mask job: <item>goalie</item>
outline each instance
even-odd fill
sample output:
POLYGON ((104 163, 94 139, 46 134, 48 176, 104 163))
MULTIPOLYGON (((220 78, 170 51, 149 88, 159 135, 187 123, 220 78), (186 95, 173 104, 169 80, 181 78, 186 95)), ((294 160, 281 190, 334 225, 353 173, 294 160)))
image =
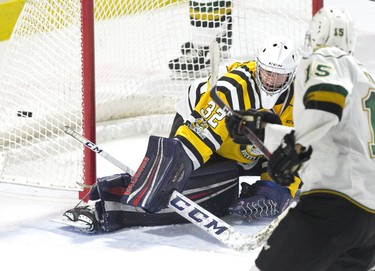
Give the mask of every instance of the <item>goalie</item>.
MULTIPOLYGON (((177 112, 169 138, 151 136, 145 157, 134 176, 125 173, 98 179, 96 185, 90 195, 90 200, 97 200, 94 212, 87 207, 78 207, 64 213, 71 221, 86 223, 90 232, 102 229, 107 232, 130 226, 143 226, 160 225, 185 222, 181 217, 167 209, 169 198, 174 189, 183 193, 209 211, 218 216, 223 216, 229 213, 245 216, 251 219, 277 216, 289 205, 301 182, 297 176, 294 182, 286 188, 271 181, 267 173, 267 163, 258 149, 239 133, 233 123, 226 121, 225 113, 212 101, 209 91, 211 87, 208 79, 194 82, 189 88, 186 97, 182 98, 177 106, 177 112), (246 183, 241 183, 242 189, 238 199, 239 176, 260 176, 260 180, 251 185, 246 183)), ((253 109, 261 109, 261 117, 268 122, 292 126, 293 82, 295 71, 298 61, 298 53, 291 41, 278 37, 272 37, 260 49, 256 60, 243 63, 234 63, 228 67, 228 72, 218 80, 217 89, 223 99, 232 109, 244 112, 253 109)), ((257 136, 263 137, 261 130, 257 136)))

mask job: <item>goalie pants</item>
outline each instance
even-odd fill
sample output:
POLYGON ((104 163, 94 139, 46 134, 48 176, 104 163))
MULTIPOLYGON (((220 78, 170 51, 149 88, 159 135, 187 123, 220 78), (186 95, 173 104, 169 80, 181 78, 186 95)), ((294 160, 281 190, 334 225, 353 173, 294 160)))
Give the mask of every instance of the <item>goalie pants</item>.
POLYGON ((297 206, 289 211, 288 215, 284 218, 266 243, 255 262, 257 267, 263 271, 273 270, 286 271, 300 270, 309 271, 332 271, 351 270, 366 271, 375 265, 375 214, 370 213, 341 197, 323 193, 302 196, 297 206))

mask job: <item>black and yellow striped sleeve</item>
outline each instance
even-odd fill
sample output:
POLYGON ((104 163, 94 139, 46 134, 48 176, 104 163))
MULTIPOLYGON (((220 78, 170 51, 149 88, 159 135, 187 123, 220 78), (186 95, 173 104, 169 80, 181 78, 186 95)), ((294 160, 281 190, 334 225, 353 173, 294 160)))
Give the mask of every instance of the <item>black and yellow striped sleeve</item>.
POLYGON ((332 113, 334 114, 341 120, 343 110, 345 106, 345 101, 347 94, 348 96, 348 91, 343 87, 339 85, 329 84, 318 84, 312 86, 308 88, 304 95, 303 99, 304 105, 306 109, 316 109, 332 113))
POLYGON ((224 93, 225 97, 228 102, 229 107, 235 110, 246 110, 250 108, 256 108, 255 95, 256 91, 252 72, 247 65, 243 65, 230 71, 221 77, 217 85, 217 91, 224 93))
MULTIPOLYGON (((196 101, 195 106, 189 118, 185 120, 184 124, 178 128, 175 137, 182 141, 185 147, 189 150, 189 154, 195 164, 203 165, 213 154, 220 149, 224 141, 228 140, 229 134, 225 124, 225 119, 226 115, 224 110, 215 103, 210 95, 210 86, 208 82, 206 92, 202 93, 196 101)), ((222 100, 229 107, 235 110, 241 109, 246 110, 250 108, 255 107, 254 84, 251 71, 246 67, 241 66, 229 71, 218 80, 217 87, 218 95, 222 100)))
MULTIPOLYGON (((228 136, 228 132, 225 126, 225 112, 215 104, 210 96, 210 92, 206 92, 201 96, 197 105, 191 114, 190 118, 186 120, 184 124, 179 127, 175 135, 190 151, 192 156, 191 158, 196 161, 201 165, 205 163, 209 159, 211 155, 219 149, 223 142, 228 136)), ((225 103, 227 102, 224 96, 221 96, 225 103)))

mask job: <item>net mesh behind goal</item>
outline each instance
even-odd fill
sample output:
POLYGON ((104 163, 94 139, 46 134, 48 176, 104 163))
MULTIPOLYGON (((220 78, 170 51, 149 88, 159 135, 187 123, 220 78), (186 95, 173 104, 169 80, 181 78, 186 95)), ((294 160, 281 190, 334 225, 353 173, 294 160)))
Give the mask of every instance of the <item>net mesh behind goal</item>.
MULTIPOLYGON (((193 80, 209 75, 209 65, 200 71, 178 73, 170 69, 168 63, 182 55, 181 46, 189 41, 196 44, 198 31, 203 41, 211 39, 209 25, 222 15, 230 16, 231 32, 225 38, 229 45, 222 57, 223 63, 252 59, 262 40, 273 35, 282 35, 293 39, 298 45, 302 45, 308 22, 312 14, 312 0, 287 0, 279 1, 265 0, 253 1, 241 0, 225 1, 101 0, 95 0, 94 4, 95 10, 95 101, 98 142, 143 132, 167 134, 174 112, 175 103, 193 80), (210 6, 206 2, 217 2, 210 6)), ((80 0, 63 1, 57 0, 27 0, 12 35, 0 69, 0 182, 4 182, 63 189, 81 190, 75 182, 84 182, 84 172, 85 158, 82 146, 63 132, 63 126, 69 126, 83 134, 82 56, 81 25, 82 9, 80 0)), ((226 20, 219 21, 216 35, 224 35, 228 29, 222 29, 226 20)))

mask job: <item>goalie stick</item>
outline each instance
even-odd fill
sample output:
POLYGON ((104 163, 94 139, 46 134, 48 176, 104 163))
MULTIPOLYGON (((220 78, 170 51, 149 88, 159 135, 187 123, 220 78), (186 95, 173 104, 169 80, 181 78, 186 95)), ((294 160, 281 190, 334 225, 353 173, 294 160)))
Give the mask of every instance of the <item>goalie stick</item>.
MULTIPOLYGON (((229 247, 239 251, 245 251, 252 250, 260 246, 264 243, 286 214, 291 205, 267 226, 255 234, 243 234, 233 227, 221 219, 206 210, 190 199, 175 190, 169 200, 168 207, 218 240, 229 247)), ((90 141, 67 126, 64 131, 88 148, 92 150, 122 170, 128 173, 133 172, 130 168, 100 148, 94 143, 90 141)))
MULTIPOLYGON (((210 44, 210 55, 211 67, 212 71, 210 83, 211 88, 210 91, 210 95, 214 102, 228 115, 238 114, 230 109, 224 102, 220 97, 217 92, 217 86, 219 70, 220 54, 220 47, 217 41, 215 41, 210 44)), ((270 158, 271 154, 269 150, 265 147, 263 143, 247 126, 243 125, 241 129, 244 134, 258 149, 268 159, 270 158)))
POLYGON ((101 156, 119 168, 128 173, 132 176, 135 172, 132 169, 128 167, 121 162, 116 159, 97 146, 96 144, 90 141, 72 129, 68 126, 64 126, 64 132, 74 138, 85 146, 101 156))

